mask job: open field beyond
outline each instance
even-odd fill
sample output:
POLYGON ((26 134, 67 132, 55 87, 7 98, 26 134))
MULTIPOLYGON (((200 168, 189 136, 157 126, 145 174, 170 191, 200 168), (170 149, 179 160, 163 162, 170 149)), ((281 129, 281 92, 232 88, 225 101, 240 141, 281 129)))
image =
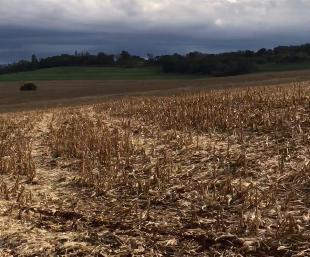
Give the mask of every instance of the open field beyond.
MULTIPOLYGON (((11 81, 30 81, 34 80, 38 81, 55 80, 159 80, 166 80, 172 79, 176 80, 206 78, 206 75, 198 74, 164 73, 160 67, 146 67, 126 68, 114 67, 78 66, 72 67, 60 67, 40 69, 32 71, 19 72, 4 74, 0 74, 0 81, 4 82, 11 81)), ((257 72, 280 72, 302 70, 310 69, 310 62, 303 62, 299 63, 277 63, 279 64, 271 63, 257 66, 257 72)))
MULTIPOLYGON (((0 256, 200 256, 310 256, 310 84, 306 82, 278 86, 233 88, 220 90, 187 91, 183 94, 164 96, 130 96, 85 106, 2 114, 0 118, 0 256)), ((286 74, 282 74, 275 82, 287 79, 286 74)), ((308 73, 298 73, 300 77, 306 78, 308 73)))
MULTIPOLYGON (((193 75, 171 74, 162 72, 160 68, 150 67, 127 68, 107 67, 93 67, 61 67, 42 69, 37 70, 33 71, 22 72, 0 75, 0 81, 12 81, 51 80, 144 80, 148 79, 152 80, 157 79, 189 79, 202 77, 203 76, 193 75)), ((269 69, 273 69, 270 66, 269 69)))
POLYGON ((34 81, 38 87, 38 90, 34 92, 21 92, 19 89, 23 82, 0 82, 0 112, 19 110, 32 109, 62 105, 74 105, 100 102, 104 100, 126 95, 152 94, 159 95, 175 93, 179 91, 201 89, 211 89, 233 87, 258 86, 283 84, 295 82, 310 81, 310 70, 304 70, 300 71, 293 71, 269 73, 263 73, 221 78, 195 79, 149 79, 145 80, 141 79, 135 80, 131 79, 127 80, 64 80, 34 81))

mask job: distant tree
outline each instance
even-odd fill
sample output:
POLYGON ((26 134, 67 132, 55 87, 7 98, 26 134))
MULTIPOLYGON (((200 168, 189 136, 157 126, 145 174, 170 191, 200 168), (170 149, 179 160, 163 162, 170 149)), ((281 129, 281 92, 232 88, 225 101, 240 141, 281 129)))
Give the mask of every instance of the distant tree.
POLYGON ((120 66, 127 67, 131 67, 140 66, 145 63, 145 60, 142 58, 138 56, 128 54, 130 53, 126 51, 122 51, 117 57, 117 59, 116 64, 120 66))
POLYGON ((120 65, 125 66, 130 65, 131 55, 130 56, 129 52, 125 51, 122 51, 119 55, 117 60, 117 64, 120 65))
POLYGON ((97 64, 100 65, 109 66, 113 66, 115 63, 114 59, 115 59, 114 55, 108 55, 104 53, 98 53, 97 58, 97 64))
POLYGON ((39 62, 35 54, 33 54, 31 58, 31 63, 32 69, 37 69, 39 65, 39 62))
POLYGON ((151 65, 155 65, 156 63, 156 59, 153 54, 149 53, 147 53, 147 55, 146 64, 151 65))
POLYGON ((266 54, 267 52, 266 48, 262 48, 257 51, 257 55, 258 55, 262 56, 266 54))

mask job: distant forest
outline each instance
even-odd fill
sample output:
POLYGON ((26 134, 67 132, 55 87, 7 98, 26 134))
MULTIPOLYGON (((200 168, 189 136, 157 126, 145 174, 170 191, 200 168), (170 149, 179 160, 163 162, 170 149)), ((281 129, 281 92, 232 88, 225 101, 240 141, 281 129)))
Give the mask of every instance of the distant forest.
POLYGON ((192 52, 185 55, 177 54, 170 55, 154 56, 150 54, 145 58, 131 54, 126 51, 122 51, 121 53, 116 55, 103 53, 99 53, 96 55, 85 52, 80 53, 76 52, 74 55, 64 54, 56 56, 38 59, 34 54, 30 60, 24 60, 11 64, 0 66, 0 74, 12 73, 25 71, 64 66, 91 66, 122 67, 126 68, 148 66, 154 66, 161 67, 162 71, 168 73, 201 74, 213 76, 226 76, 242 74, 254 72, 257 70, 259 65, 270 64, 289 64, 310 62, 310 43, 298 46, 280 46, 273 49, 267 49, 263 48, 257 51, 249 51, 251 50, 215 54, 211 54, 196 52, 192 52))

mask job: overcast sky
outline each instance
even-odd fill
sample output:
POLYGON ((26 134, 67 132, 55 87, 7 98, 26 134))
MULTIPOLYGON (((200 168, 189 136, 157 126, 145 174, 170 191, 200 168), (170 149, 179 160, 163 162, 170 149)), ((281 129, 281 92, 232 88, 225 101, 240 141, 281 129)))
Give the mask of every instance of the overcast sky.
POLYGON ((12 62, 21 58, 29 58, 33 52, 40 57, 63 53, 72 53, 76 50, 94 52, 102 51, 115 53, 123 49, 144 56, 148 53, 161 54, 178 52, 185 53, 190 51, 217 52, 247 49, 269 48, 279 45, 289 45, 310 42, 310 0, 0 0, 0 63, 12 62))

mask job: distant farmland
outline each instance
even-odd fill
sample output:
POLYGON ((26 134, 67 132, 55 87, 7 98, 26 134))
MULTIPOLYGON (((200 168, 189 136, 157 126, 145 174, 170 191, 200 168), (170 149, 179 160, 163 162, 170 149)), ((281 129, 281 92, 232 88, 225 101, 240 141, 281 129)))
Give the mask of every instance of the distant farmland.
POLYGON ((186 79, 201 78, 202 76, 195 75, 175 74, 170 74, 164 73, 158 68, 151 67, 129 68, 105 67, 56 67, 58 68, 41 69, 39 70, 0 75, 0 81, 19 81, 42 80, 147 80, 170 79, 186 79))
POLYGON ((213 89, 234 87, 255 86, 276 85, 294 82, 310 81, 310 70, 259 73, 229 77, 192 78, 180 75, 174 78, 170 75, 163 74, 160 78, 160 73, 150 69, 145 69, 150 73, 141 74, 139 69, 130 69, 133 73, 125 75, 125 69, 120 77, 116 80, 116 75, 108 74, 104 79, 104 72, 101 79, 95 79, 89 75, 90 79, 86 77, 87 72, 78 74, 78 69, 83 70, 83 68, 57 68, 60 70, 68 70, 67 79, 64 79, 65 73, 59 72, 56 78, 57 69, 42 70, 31 72, 6 75, 11 77, 11 81, 0 81, 0 112, 16 110, 35 109, 45 107, 52 107, 60 105, 78 105, 87 103, 95 103, 104 100, 126 95, 142 95, 149 94, 156 95, 169 94, 185 90, 202 89, 213 89), (33 92, 21 92, 19 89, 22 84, 28 81, 33 81, 38 86, 38 90, 33 92), (73 78, 73 69, 78 76, 84 76, 84 79, 69 79, 69 77, 73 78), (68 75, 71 69, 71 76, 68 75), (36 76, 29 74, 37 74, 36 76), (47 73, 51 74, 48 77, 47 73), (13 79, 15 75, 15 82, 13 79))
MULTIPOLYGON (((199 74, 164 73, 160 67, 141 67, 131 68, 109 67, 104 67, 87 66, 83 67, 61 67, 41 69, 30 71, 5 74, 0 75, 0 82, 17 81, 29 81, 60 80, 177 80, 200 79, 204 79, 208 77, 207 75, 199 74)), ((265 64, 257 66, 257 73, 269 72, 293 71, 310 69, 310 63, 305 62, 303 63, 283 63, 279 64, 273 63, 265 64)))

